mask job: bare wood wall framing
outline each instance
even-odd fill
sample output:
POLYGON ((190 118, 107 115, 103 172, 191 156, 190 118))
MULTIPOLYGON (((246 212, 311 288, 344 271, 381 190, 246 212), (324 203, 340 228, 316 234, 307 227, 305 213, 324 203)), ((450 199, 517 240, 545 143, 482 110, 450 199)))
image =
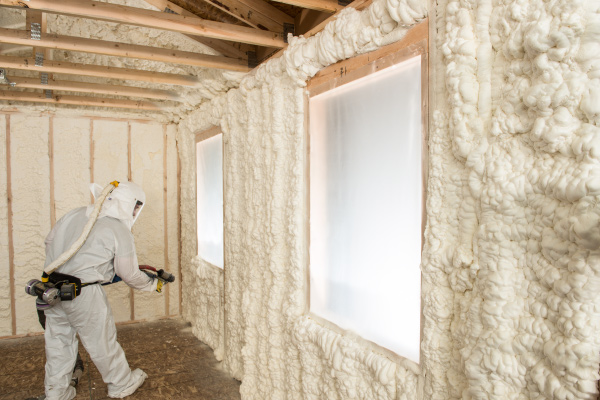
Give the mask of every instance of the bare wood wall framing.
MULTIPOLYGON (((10 289, 0 294, 0 338, 39 334, 41 330, 35 310, 34 298, 24 293, 23 287, 29 279, 39 278, 45 257, 43 240, 52 226, 67 212, 73 208, 90 204, 89 182, 94 182, 103 186, 114 180, 132 180, 142 186, 147 196, 146 204, 139 220, 133 228, 139 263, 167 269, 179 278, 179 196, 178 157, 175 126, 142 119, 133 121, 124 119, 81 116, 69 117, 45 113, 0 112, 0 165, 4 166, 0 182, 0 271, 7 277, 10 289)), ((132 291, 123 283, 105 286, 117 323, 123 323, 168 317, 181 314, 179 282, 168 286, 162 294, 132 291)))
MULTIPOLYGON (((132 180, 131 159, 131 123, 128 122, 127 127, 127 166, 128 164, 127 180, 130 181, 132 180)), ((135 297, 133 289, 129 288, 130 310, 130 320, 135 320, 135 297)))
POLYGON ((154 85, 159 83, 203 88, 203 72, 179 74, 181 66, 244 72, 248 72, 287 47, 288 34, 312 36, 346 8, 364 9, 373 0, 356 0, 347 5, 348 1, 332 0, 206 0, 202 2, 187 0, 143 0, 153 9, 99 1, 61 0, 0 0, 0 10, 19 7, 27 10, 25 26, 13 23, 0 24, 0 53, 11 54, 31 48, 28 58, 0 55, 0 65, 6 69, 11 82, 0 82, 0 103, 44 103, 58 106, 71 105, 78 107, 108 107, 140 110, 169 111, 183 101, 176 93, 176 89, 163 90, 154 85), (49 15, 68 15, 88 20, 90 24, 109 23, 131 26, 137 29, 160 29, 173 37, 169 46, 158 40, 137 42, 129 36, 128 40, 115 42, 113 37, 81 37, 76 30, 57 29, 49 15), (105 65, 67 63, 71 52, 99 54, 110 61, 105 65), (168 70, 121 68, 124 59, 150 60, 166 66, 168 70), (141 81, 145 82, 143 88, 132 83, 116 84, 112 82, 90 83, 77 79, 71 81, 72 76, 141 81), (35 78, 22 76, 22 70, 35 71, 35 78), (139 98, 168 100, 164 102, 146 101, 139 98), (62 73, 61 80, 54 80, 55 73, 62 73), (58 54, 67 55, 67 59, 59 60, 58 54), (194 41, 204 46, 189 46, 194 41), (205 45, 218 53, 207 51, 205 45))
POLYGON ((16 334, 15 302, 14 283, 14 251, 12 225, 12 202, 11 179, 11 166, 10 151, 11 147, 10 142, 10 116, 6 115, 6 128, 5 132, 6 138, 6 146, 5 153, 7 177, 6 176, 7 188, 6 198, 7 200, 7 210, 8 252, 10 295, 10 309, 11 331, 12 335, 16 334))

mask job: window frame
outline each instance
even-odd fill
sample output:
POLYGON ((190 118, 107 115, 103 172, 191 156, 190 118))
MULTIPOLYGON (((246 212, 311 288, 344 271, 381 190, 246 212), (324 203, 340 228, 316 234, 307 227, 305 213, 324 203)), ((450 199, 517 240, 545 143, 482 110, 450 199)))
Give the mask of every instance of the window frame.
MULTIPOLYGON (((195 255, 199 257, 198 250, 199 246, 198 241, 198 218, 197 199, 198 193, 197 160, 197 147, 198 143, 211 138, 220 134, 224 137, 224 133, 220 126, 216 126, 199 132, 195 134, 194 150, 195 182, 196 206, 196 219, 195 223, 196 239, 196 246, 195 255)), ((222 139, 222 169, 223 177, 222 181, 223 189, 223 205, 222 209, 223 215, 223 269, 205 260, 204 261, 212 267, 224 272, 226 264, 225 259, 225 141, 222 139)))
MULTIPOLYGON (((310 123, 309 102, 311 97, 322 93, 359 79, 417 56, 421 56, 421 124, 422 206, 421 229, 421 255, 423 250, 427 211, 426 206, 429 158, 428 151, 429 87, 429 65, 428 37, 429 25, 427 19, 409 30, 401 40, 372 52, 357 56, 334 64, 320 71, 307 84, 305 95, 306 165, 306 196, 305 201, 307 213, 306 218, 306 245, 305 254, 307 259, 305 282, 305 294, 306 298, 305 313, 310 319, 330 330, 342 335, 346 334, 347 330, 328 320, 315 314, 310 311, 310 188, 310 123)), ((353 335, 353 339, 373 351, 377 352, 395 362, 419 366, 424 358, 420 349, 420 361, 417 363, 381 345, 357 335, 353 335)), ((421 272, 421 309, 420 338, 422 343, 424 322, 423 309, 423 276, 421 272)))

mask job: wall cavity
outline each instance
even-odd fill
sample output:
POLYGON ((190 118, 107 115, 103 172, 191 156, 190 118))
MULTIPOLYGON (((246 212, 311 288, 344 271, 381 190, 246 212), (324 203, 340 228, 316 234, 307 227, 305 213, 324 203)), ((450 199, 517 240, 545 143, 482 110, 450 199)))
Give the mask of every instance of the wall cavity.
MULTIPOLYGON (((14 251, 14 269, 13 302, 9 289, 0 294, 0 336, 7 337, 41 332, 33 298, 24 292, 26 281, 39 277, 45 260, 44 239, 50 229, 53 216, 58 219, 73 208, 89 204, 91 200, 89 189, 90 180, 103 186, 114 180, 128 180, 129 175, 144 188, 147 196, 147 204, 133 230, 140 263, 147 264, 166 269, 178 276, 178 196, 177 155, 174 126, 150 120, 134 122, 123 119, 92 117, 70 113, 51 115, 25 109, 0 116, 0 159, 4 175, 0 175, 0 250, 1 254, 0 269, 10 282, 9 251, 14 251), (8 189, 12 191, 12 224, 8 220, 8 189), (7 183, 8 154, 10 157, 10 188, 7 183), (12 249, 8 241, 10 232, 13 238, 12 249), (13 306, 16 329, 12 328, 13 306), (8 134, 10 138, 10 148, 6 148, 8 134), (7 132, 7 119, 11 123, 7 132)), ((179 283, 172 285, 162 294, 141 295, 130 290, 123 282, 105 287, 117 322, 152 319, 180 314, 179 283)))
MULTIPOLYGON (((9 254, 9 237, 8 194, 8 179, 7 168, 3 168, 0 174, 0 252, 3 256, 0 259, 0 273, 5 277, 6 282, 10 282, 9 278, 11 268, 9 254)), ((11 290, 4 290, 0 292, 0 336, 7 336, 12 334, 11 290)), ((0 114, 0 165, 7 166, 7 145, 6 116, 0 114)))

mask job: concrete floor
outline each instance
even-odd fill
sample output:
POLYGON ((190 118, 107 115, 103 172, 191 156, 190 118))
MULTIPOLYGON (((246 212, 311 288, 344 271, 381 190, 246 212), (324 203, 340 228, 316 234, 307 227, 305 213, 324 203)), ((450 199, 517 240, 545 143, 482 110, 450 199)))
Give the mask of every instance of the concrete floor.
MULTIPOLYGON (((117 326, 118 340, 125 352, 131 369, 140 368, 148 374, 146 381, 129 399, 166 399, 233 400, 240 399, 239 389, 240 383, 218 368, 219 364, 215 358, 212 350, 194 337, 188 324, 179 319, 172 319, 140 323, 117 326)), ((45 354, 43 335, 25 338, 0 340, 0 399, 22 400, 43 394, 45 354)), ((108 399, 106 385, 80 343, 80 352, 85 364, 85 371, 77 387, 77 399, 108 399)))

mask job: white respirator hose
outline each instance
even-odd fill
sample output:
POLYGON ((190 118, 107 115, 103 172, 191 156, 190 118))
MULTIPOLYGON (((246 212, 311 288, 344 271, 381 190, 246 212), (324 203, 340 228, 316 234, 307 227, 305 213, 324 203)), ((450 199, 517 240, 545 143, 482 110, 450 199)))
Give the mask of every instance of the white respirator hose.
POLYGON ((44 269, 44 273, 49 275, 65 263, 83 246, 97 219, 105 199, 119 184, 119 182, 115 181, 107 185, 97 199, 94 205, 94 208, 80 236, 72 245, 72 246, 44 269))

